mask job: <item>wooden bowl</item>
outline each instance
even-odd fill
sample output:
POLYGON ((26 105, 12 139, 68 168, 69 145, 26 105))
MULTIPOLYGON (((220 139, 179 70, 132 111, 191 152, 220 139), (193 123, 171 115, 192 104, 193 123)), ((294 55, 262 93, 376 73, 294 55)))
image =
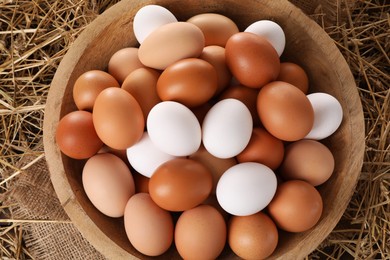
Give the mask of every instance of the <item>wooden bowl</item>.
MULTIPOLYGON (((44 144, 47 162, 51 175, 52 182, 63 207, 75 225, 86 239, 107 258, 114 259, 148 258, 136 251, 129 242, 126 236, 122 219, 112 219, 98 212, 90 202, 83 190, 81 178, 81 171, 85 162, 68 158, 61 153, 55 142, 55 133, 60 117, 76 109, 72 96, 72 90, 75 80, 84 72, 94 69, 105 70, 112 54, 123 47, 138 46, 132 31, 133 17, 138 9, 147 4, 158 4, 164 6, 173 12, 179 20, 185 20, 197 13, 215 12, 228 16, 237 23, 241 31, 254 21, 265 19, 274 20, 283 28, 287 39, 283 60, 294 62, 301 65, 309 75, 311 92, 326 92, 337 98, 341 103, 344 114, 343 122, 338 131, 324 141, 333 153, 336 162, 334 174, 327 182, 319 187, 324 203, 323 215, 315 227, 305 232, 295 233, 280 232, 280 240, 277 248, 270 258, 301 259, 315 249, 333 229, 342 215, 353 193, 361 168, 364 149, 364 124, 361 104, 353 77, 346 62, 333 42, 321 28, 298 9, 287 1, 225 0, 191 1, 165 0, 124 0, 105 12, 89 25, 78 38, 63 59, 52 82, 45 113, 44 126, 44 144)), ((180 258, 173 245, 163 258, 180 258)), ((226 248, 220 258, 231 259, 239 258, 226 248)))

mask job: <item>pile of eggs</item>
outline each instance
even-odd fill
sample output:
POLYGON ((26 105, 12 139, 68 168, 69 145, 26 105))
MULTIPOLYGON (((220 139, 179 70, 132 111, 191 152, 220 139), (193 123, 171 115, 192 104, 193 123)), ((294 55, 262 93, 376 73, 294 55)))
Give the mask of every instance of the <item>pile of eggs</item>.
POLYGON ((84 190, 93 205, 102 213, 113 218, 124 217, 124 227, 130 242, 143 255, 156 256, 163 254, 174 244, 180 256, 186 259, 216 259, 227 245, 240 257, 247 259, 263 259, 272 254, 278 243, 278 229, 290 232, 302 232, 310 229, 318 223, 323 210, 322 197, 315 187, 327 181, 333 173, 335 163, 331 151, 320 141, 332 135, 341 124, 343 115, 340 103, 328 93, 309 93, 309 78, 299 64, 279 61, 286 44, 284 30, 276 23, 269 20, 256 21, 241 33, 233 21, 225 16, 213 13, 198 14, 185 22, 180 21, 166 8, 156 5, 147 5, 138 10, 134 18, 133 31, 141 46, 121 49, 112 55, 106 70, 90 70, 79 76, 73 87, 73 98, 78 110, 65 115, 59 122, 56 133, 56 141, 61 151, 67 156, 85 161, 82 176, 84 190))

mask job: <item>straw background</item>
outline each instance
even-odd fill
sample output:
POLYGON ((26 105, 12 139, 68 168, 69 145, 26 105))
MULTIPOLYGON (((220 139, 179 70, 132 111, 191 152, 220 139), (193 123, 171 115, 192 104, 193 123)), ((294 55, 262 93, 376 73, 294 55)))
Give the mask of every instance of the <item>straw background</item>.
MULTIPOLYGON (((55 259, 57 251, 76 250, 77 248, 62 242, 70 239, 61 235, 63 230, 68 233, 73 226, 64 212, 54 208, 58 203, 45 173, 42 131, 45 104, 51 81, 61 59, 77 37, 92 20, 119 0, 0 0, 0 259, 55 259), (37 239, 34 234, 44 237, 50 235, 43 232, 48 226, 58 241, 53 244, 45 244, 43 240, 37 239), (54 207, 28 207, 36 199, 54 207), (31 185, 41 192, 42 197, 36 198, 31 185)), ((390 259, 390 82, 390 14, 390 3, 385 0, 338 0, 312 1, 290 0, 300 7, 325 29, 333 39, 348 63, 355 78, 363 107, 366 130, 366 147, 362 172, 354 194, 341 220, 329 236, 307 259, 390 259)), ((76 244, 91 251, 80 252, 72 258, 99 259, 90 257, 94 252, 80 235, 75 235, 76 244)))

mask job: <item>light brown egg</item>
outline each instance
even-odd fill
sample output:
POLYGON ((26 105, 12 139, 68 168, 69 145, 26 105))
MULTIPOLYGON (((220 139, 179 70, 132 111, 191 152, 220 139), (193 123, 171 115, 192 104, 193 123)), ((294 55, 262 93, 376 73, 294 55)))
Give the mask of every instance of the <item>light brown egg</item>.
POLYGON ((162 254, 169 249, 173 241, 174 231, 174 227, 172 217, 169 212, 160 208, 154 203, 149 194, 145 193, 137 193, 129 199, 125 209, 124 218, 124 225, 127 236, 132 245, 141 253, 150 256, 157 256, 162 254))
POLYGON ((307 94, 308 93, 309 85, 309 80, 307 75, 303 68, 301 67, 297 64, 289 62, 282 62, 280 65, 280 71, 278 76, 276 80, 278 81, 282 81, 287 82, 295 86, 300 89, 303 93, 307 94))
POLYGON ((136 99, 140 106, 142 110, 145 120, 153 106, 162 101, 158 96, 156 88, 157 81, 160 75, 158 71, 148 68, 139 68, 130 73, 126 78, 122 84, 121 88, 127 91, 136 99))
POLYGON ((278 243, 278 231, 276 225, 269 216, 262 212, 259 212, 255 214, 247 216, 232 216, 228 225, 228 242, 230 247, 235 254, 244 259, 265 259, 273 253, 278 243))
POLYGON ((305 181, 315 186, 322 184, 330 178, 333 172, 335 164, 334 158, 331 151, 323 144, 314 140, 301 140, 290 144, 286 147, 285 156, 282 164, 279 170, 281 177, 286 180, 292 180, 296 179, 305 181))
POLYGON ((92 111, 95 100, 98 95, 104 89, 111 87, 120 87, 120 86, 116 79, 111 75, 106 72, 98 70, 92 70, 84 73, 78 77, 74 85, 73 90, 73 98, 75 103, 79 110, 83 110, 92 111))
POLYGON ((125 90, 118 88, 107 88, 100 93, 95 102, 93 113, 93 121, 97 134, 103 142, 114 149, 123 150, 135 144, 141 137, 144 131, 144 127, 145 123, 141 108, 135 98, 125 90))
POLYGON ((97 134, 94 126, 91 113, 86 111, 74 111, 61 118, 57 127, 56 134, 56 142, 60 150, 66 155, 72 158, 77 159, 85 159, 90 157, 97 153, 103 145, 103 143, 97 134))
POLYGON ((228 39, 234 34, 239 32, 237 25, 229 18, 223 15, 215 13, 205 13, 199 14, 194 16, 186 21, 195 25, 201 29, 204 35, 205 39, 205 46, 216 45, 224 47, 228 39))
POLYGON ((126 204, 129 199, 135 192, 135 190, 133 178, 129 169, 123 161, 118 157, 112 154, 106 153, 95 155, 88 160, 83 168, 82 177, 82 181, 85 192, 92 203, 100 212, 110 217, 122 217, 124 213, 126 204))
POLYGON ((319 192, 310 184, 304 181, 298 180, 291 180, 283 183, 278 186, 276 193, 274 197, 268 206, 268 211, 271 217, 279 228, 289 232, 302 232, 308 230, 316 225, 322 215, 323 205, 322 198, 319 192))
POLYGON ((274 81, 263 87, 260 91, 257 98, 257 108, 258 114, 263 125, 268 132, 279 139, 286 141, 296 141, 302 139, 309 133, 313 126, 314 120, 314 110, 309 100, 304 93, 294 86, 288 83, 279 81, 274 81))
POLYGON ((109 61, 108 66, 108 71, 121 85, 126 77, 133 71, 144 66, 140 61, 138 57, 138 48, 133 47, 124 48, 119 50, 113 54, 109 61))
POLYGON ((187 260, 212 259, 216 259, 221 254, 226 242, 226 224, 223 217, 216 209, 209 205, 201 205, 194 208, 184 211, 176 223, 174 239, 176 247, 181 257, 187 260))
POLYGON ((209 170, 200 163, 194 160, 181 158, 177 158, 166 162, 157 168, 149 181, 149 192, 152 198, 161 208, 172 211, 183 211, 195 207, 204 201, 210 194, 212 187, 212 176, 209 170))

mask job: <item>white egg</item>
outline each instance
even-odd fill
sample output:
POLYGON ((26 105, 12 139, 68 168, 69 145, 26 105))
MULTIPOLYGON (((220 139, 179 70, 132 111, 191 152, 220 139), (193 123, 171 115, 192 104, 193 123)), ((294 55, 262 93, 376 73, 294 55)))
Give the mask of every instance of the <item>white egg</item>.
POLYGON ((133 30, 136 38, 140 44, 141 44, 148 35, 156 29, 163 25, 170 23, 177 22, 176 17, 167 9, 161 6, 157 5, 146 5, 138 10, 134 17, 133 26, 133 30))
POLYGON ((280 57, 282 54, 284 50, 286 42, 285 35, 283 30, 280 25, 272 21, 268 20, 262 20, 255 22, 247 27, 244 32, 249 32, 266 38, 271 44, 275 49, 280 57))
POLYGON ((170 101, 163 101, 154 106, 148 114, 147 123, 147 130, 150 138, 157 147, 164 152, 174 156, 187 156, 197 151, 201 143, 201 130, 200 125, 196 117, 192 111, 181 103, 170 101))
POLYGON ((266 207, 270 202, 274 196, 277 188, 277 181, 275 173, 268 167, 262 164, 253 162, 246 162, 235 165, 230 168, 222 175, 217 184, 216 193, 217 199, 221 207, 227 212, 233 215, 240 216, 245 216, 257 213, 266 207))
POLYGON ((235 156, 245 149, 250 139, 253 128, 253 123, 250 111, 245 104, 238 100, 230 98, 222 100, 217 103, 207 112, 202 125, 202 138, 204 146, 209 153, 218 158, 230 158, 235 156))
POLYGON ((326 93, 314 93, 307 95, 307 97, 311 103, 314 111, 314 122, 312 130, 308 133, 305 139, 309 139, 320 140, 328 137, 334 133, 338 129, 341 124, 343 118, 343 114, 342 107, 338 100, 334 97, 326 93))
POLYGON ((136 171, 145 176, 150 178, 154 172, 159 166, 165 162, 178 157, 166 153, 157 148, 151 140, 148 133, 145 131, 141 139, 141 140, 134 145, 128 148, 126 152, 128 160, 131 165, 136 171))

